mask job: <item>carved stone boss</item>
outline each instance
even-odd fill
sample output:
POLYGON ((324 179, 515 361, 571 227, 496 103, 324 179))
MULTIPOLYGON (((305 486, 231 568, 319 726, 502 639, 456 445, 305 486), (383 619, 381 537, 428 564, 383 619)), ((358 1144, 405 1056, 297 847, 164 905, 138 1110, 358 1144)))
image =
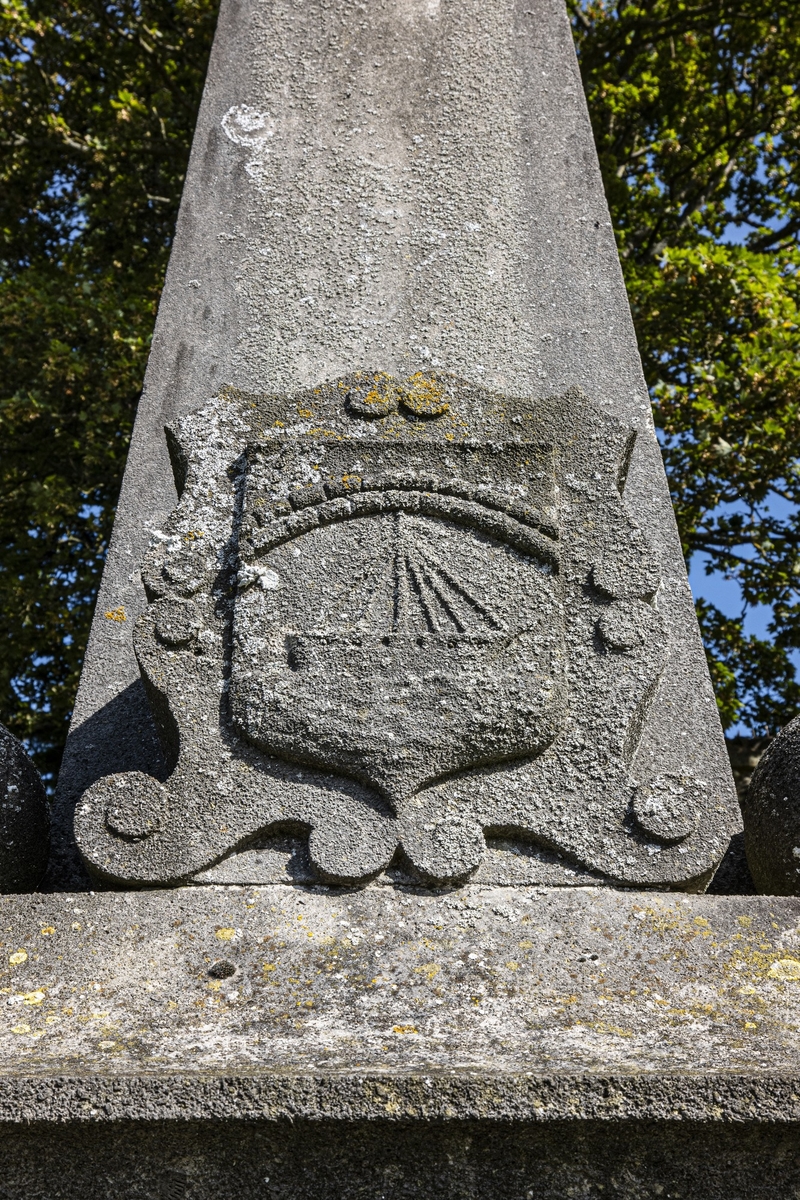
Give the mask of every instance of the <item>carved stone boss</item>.
POLYGON ((252 396, 228 390, 168 433, 180 500, 165 530, 156 532, 142 571, 149 604, 135 626, 134 645, 150 701, 172 763, 166 784, 137 772, 105 777, 84 793, 76 815, 77 840, 90 871, 119 885, 181 884, 270 829, 307 831, 312 865, 328 883, 363 883, 395 862, 428 886, 464 880, 478 867, 489 833, 533 841, 621 885, 696 886, 718 861, 737 822, 705 781, 681 775, 639 776, 635 750, 668 655, 669 636, 658 607, 659 569, 620 496, 634 436, 576 392, 539 402, 506 398, 440 373, 399 381, 364 371, 295 396, 252 396))

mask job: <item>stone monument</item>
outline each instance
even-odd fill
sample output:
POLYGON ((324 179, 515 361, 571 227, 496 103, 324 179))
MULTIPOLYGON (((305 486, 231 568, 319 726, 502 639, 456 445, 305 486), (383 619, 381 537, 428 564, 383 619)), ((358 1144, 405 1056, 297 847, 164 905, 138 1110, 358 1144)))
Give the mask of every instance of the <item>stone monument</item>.
POLYGON ((486 1197, 796 1195, 799 939, 797 900, 703 894, 741 830, 740 815, 698 632, 603 192, 563 0, 328 0, 223 0, 171 261, 56 804, 46 894, 3 898, 8 1001, 1 1095, 9 1196, 40 1194, 57 1162, 61 1196, 486 1197), (713 1185, 698 1192, 697 1173, 714 1153, 721 1165, 713 1185))

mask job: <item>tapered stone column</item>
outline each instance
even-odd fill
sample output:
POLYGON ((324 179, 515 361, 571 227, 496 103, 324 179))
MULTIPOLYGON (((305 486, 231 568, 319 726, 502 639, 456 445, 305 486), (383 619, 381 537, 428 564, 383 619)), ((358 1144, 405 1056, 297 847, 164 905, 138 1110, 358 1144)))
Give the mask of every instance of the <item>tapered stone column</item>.
MULTIPOLYGON (((674 858, 674 870, 619 873, 623 881, 703 886, 737 827, 738 813, 672 514, 565 12, 561 0, 453 4, 436 0, 354 4, 232 3, 223 4, 143 396, 60 785, 53 881, 63 886, 86 878, 74 849, 71 814, 82 792, 99 777, 135 769, 165 779, 169 769, 155 733, 132 644, 132 629, 146 602, 140 569, 153 534, 164 529, 177 497, 164 429, 232 387, 244 394, 278 394, 297 425, 297 397, 303 390, 372 370, 397 378, 451 376, 485 392, 524 400, 519 421, 471 429, 481 398, 454 400, 460 437, 547 439, 561 456, 553 481, 564 514, 582 495, 601 517, 620 503, 603 485, 592 499, 596 479, 616 474, 624 508, 585 550, 575 587, 595 589, 598 620, 609 600, 650 604, 664 627, 643 655, 648 673, 620 728, 632 784, 644 786, 638 809, 686 798, 690 809, 651 843, 651 867, 674 858), (600 557, 630 550, 638 537, 652 560, 651 579, 602 584, 600 557), (577 488, 570 499, 564 448, 582 425, 587 436, 577 488), (695 825, 690 841, 676 849, 681 822, 695 825), (580 389, 585 400, 558 400, 580 389), (631 516, 641 533, 621 528, 631 516)), ((564 703, 573 715, 597 689, 575 649, 564 648, 564 703)), ((530 829, 575 860, 613 875, 612 862, 586 853, 593 834, 559 843, 550 829, 530 829)), ((582 764, 573 744, 578 793, 607 770, 603 762, 582 764)), ((605 643, 620 670, 608 696, 625 686, 624 648, 605 643)), ((375 422, 355 422, 342 411, 342 432, 374 434, 375 422)), ((542 787, 575 790, 575 781, 553 776, 542 787)), ((629 620, 618 606, 607 622, 629 620)), ((588 725, 574 736, 595 742, 588 725)), ((424 436, 442 438, 429 420, 424 436)), ((183 437, 203 442, 207 429, 183 437)))

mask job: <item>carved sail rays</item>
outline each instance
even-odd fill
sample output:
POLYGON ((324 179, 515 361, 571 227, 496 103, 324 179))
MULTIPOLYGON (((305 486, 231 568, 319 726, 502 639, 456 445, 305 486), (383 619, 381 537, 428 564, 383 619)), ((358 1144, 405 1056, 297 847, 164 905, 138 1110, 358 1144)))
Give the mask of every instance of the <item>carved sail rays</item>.
POLYGON ((136 626, 135 647, 148 694, 177 764, 167 784, 133 773, 102 779, 85 793, 76 817, 77 838, 90 868, 107 879, 137 885, 180 883, 210 866, 259 831, 287 822, 309 828, 309 857, 324 880, 362 882, 386 867, 399 845, 419 879, 434 883, 465 878, 481 860, 485 830, 517 831, 622 884, 687 886, 718 862, 738 821, 731 803, 686 771, 677 740, 657 772, 637 752, 667 657, 668 641, 655 601, 659 571, 619 495, 618 480, 631 437, 576 392, 533 404, 497 395, 449 376, 431 377, 424 393, 438 404, 373 405, 363 414, 347 394, 400 388, 386 376, 361 374, 295 397, 226 394, 182 422, 176 434, 189 467, 180 503, 142 568, 150 605, 136 626))
MULTIPOLYGON (((415 529, 410 519, 401 511, 394 515, 394 547, 390 567, 393 594, 391 632, 396 633, 424 632, 487 635, 507 632, 504 622, 463 582, 444 565, 415 529)), ((364 628, 381 629, 380 607, 374 592, 367 609, 357 623, 364 628)))
POLYGON ((431 544, 436 541, 436 525, 431 523, 415 520, 400 509, 391 516, 383 519, 392 530, 388 556, 377 561, 364 584, 346 603, 346 607, 336 615, 333 624, 342 629, 351 627, 360 633, 401 634, 449 633, 453 635, 488 635, 508 633, 506 624, 470 587, 442 562, 431 544))

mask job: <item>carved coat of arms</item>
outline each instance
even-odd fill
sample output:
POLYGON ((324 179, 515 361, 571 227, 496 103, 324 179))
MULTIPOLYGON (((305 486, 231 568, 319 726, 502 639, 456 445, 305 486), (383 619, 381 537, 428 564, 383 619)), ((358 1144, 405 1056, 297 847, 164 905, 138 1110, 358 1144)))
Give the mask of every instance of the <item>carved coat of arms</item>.
POLYGON ((528 443, 482 448, 398 441, 391 445, 356 438, 341 442, 275 440, 248 448, 239 576, 233 631, 231 710, 234 724, 265 752, 351 775, 397 804, 437 780, 468 768, 541 753, 562 727, 566 700, 564 616, 554 504, 553 449, 528 443))
POLYGON ((307 830, 310 856, 323 880, 359 883, 399 860, 423 882, 439 884, 469 877, 493 832, 532 840, 615 882, 686 887, 714 868, 737 822, 732 806, 674 756, 660 767, 642 759, 640 743, 669 658, 670 631, 659 606, 661 571, 621 496, 634 438, 577 393, 538 402, 508 399, 444 375, 397 380, 363 372, 288 399, 227 391, 168 433, 181 498, 166 530, 156 532, 142 572, 150 603, 136 626, 135 647, 152 706, 175 766, 166 785, 136 772, 100 780, 83 798, 77 816, 78 842, 91 869, 114 881, 143 885, 186 881, 271 827, 307 830))

